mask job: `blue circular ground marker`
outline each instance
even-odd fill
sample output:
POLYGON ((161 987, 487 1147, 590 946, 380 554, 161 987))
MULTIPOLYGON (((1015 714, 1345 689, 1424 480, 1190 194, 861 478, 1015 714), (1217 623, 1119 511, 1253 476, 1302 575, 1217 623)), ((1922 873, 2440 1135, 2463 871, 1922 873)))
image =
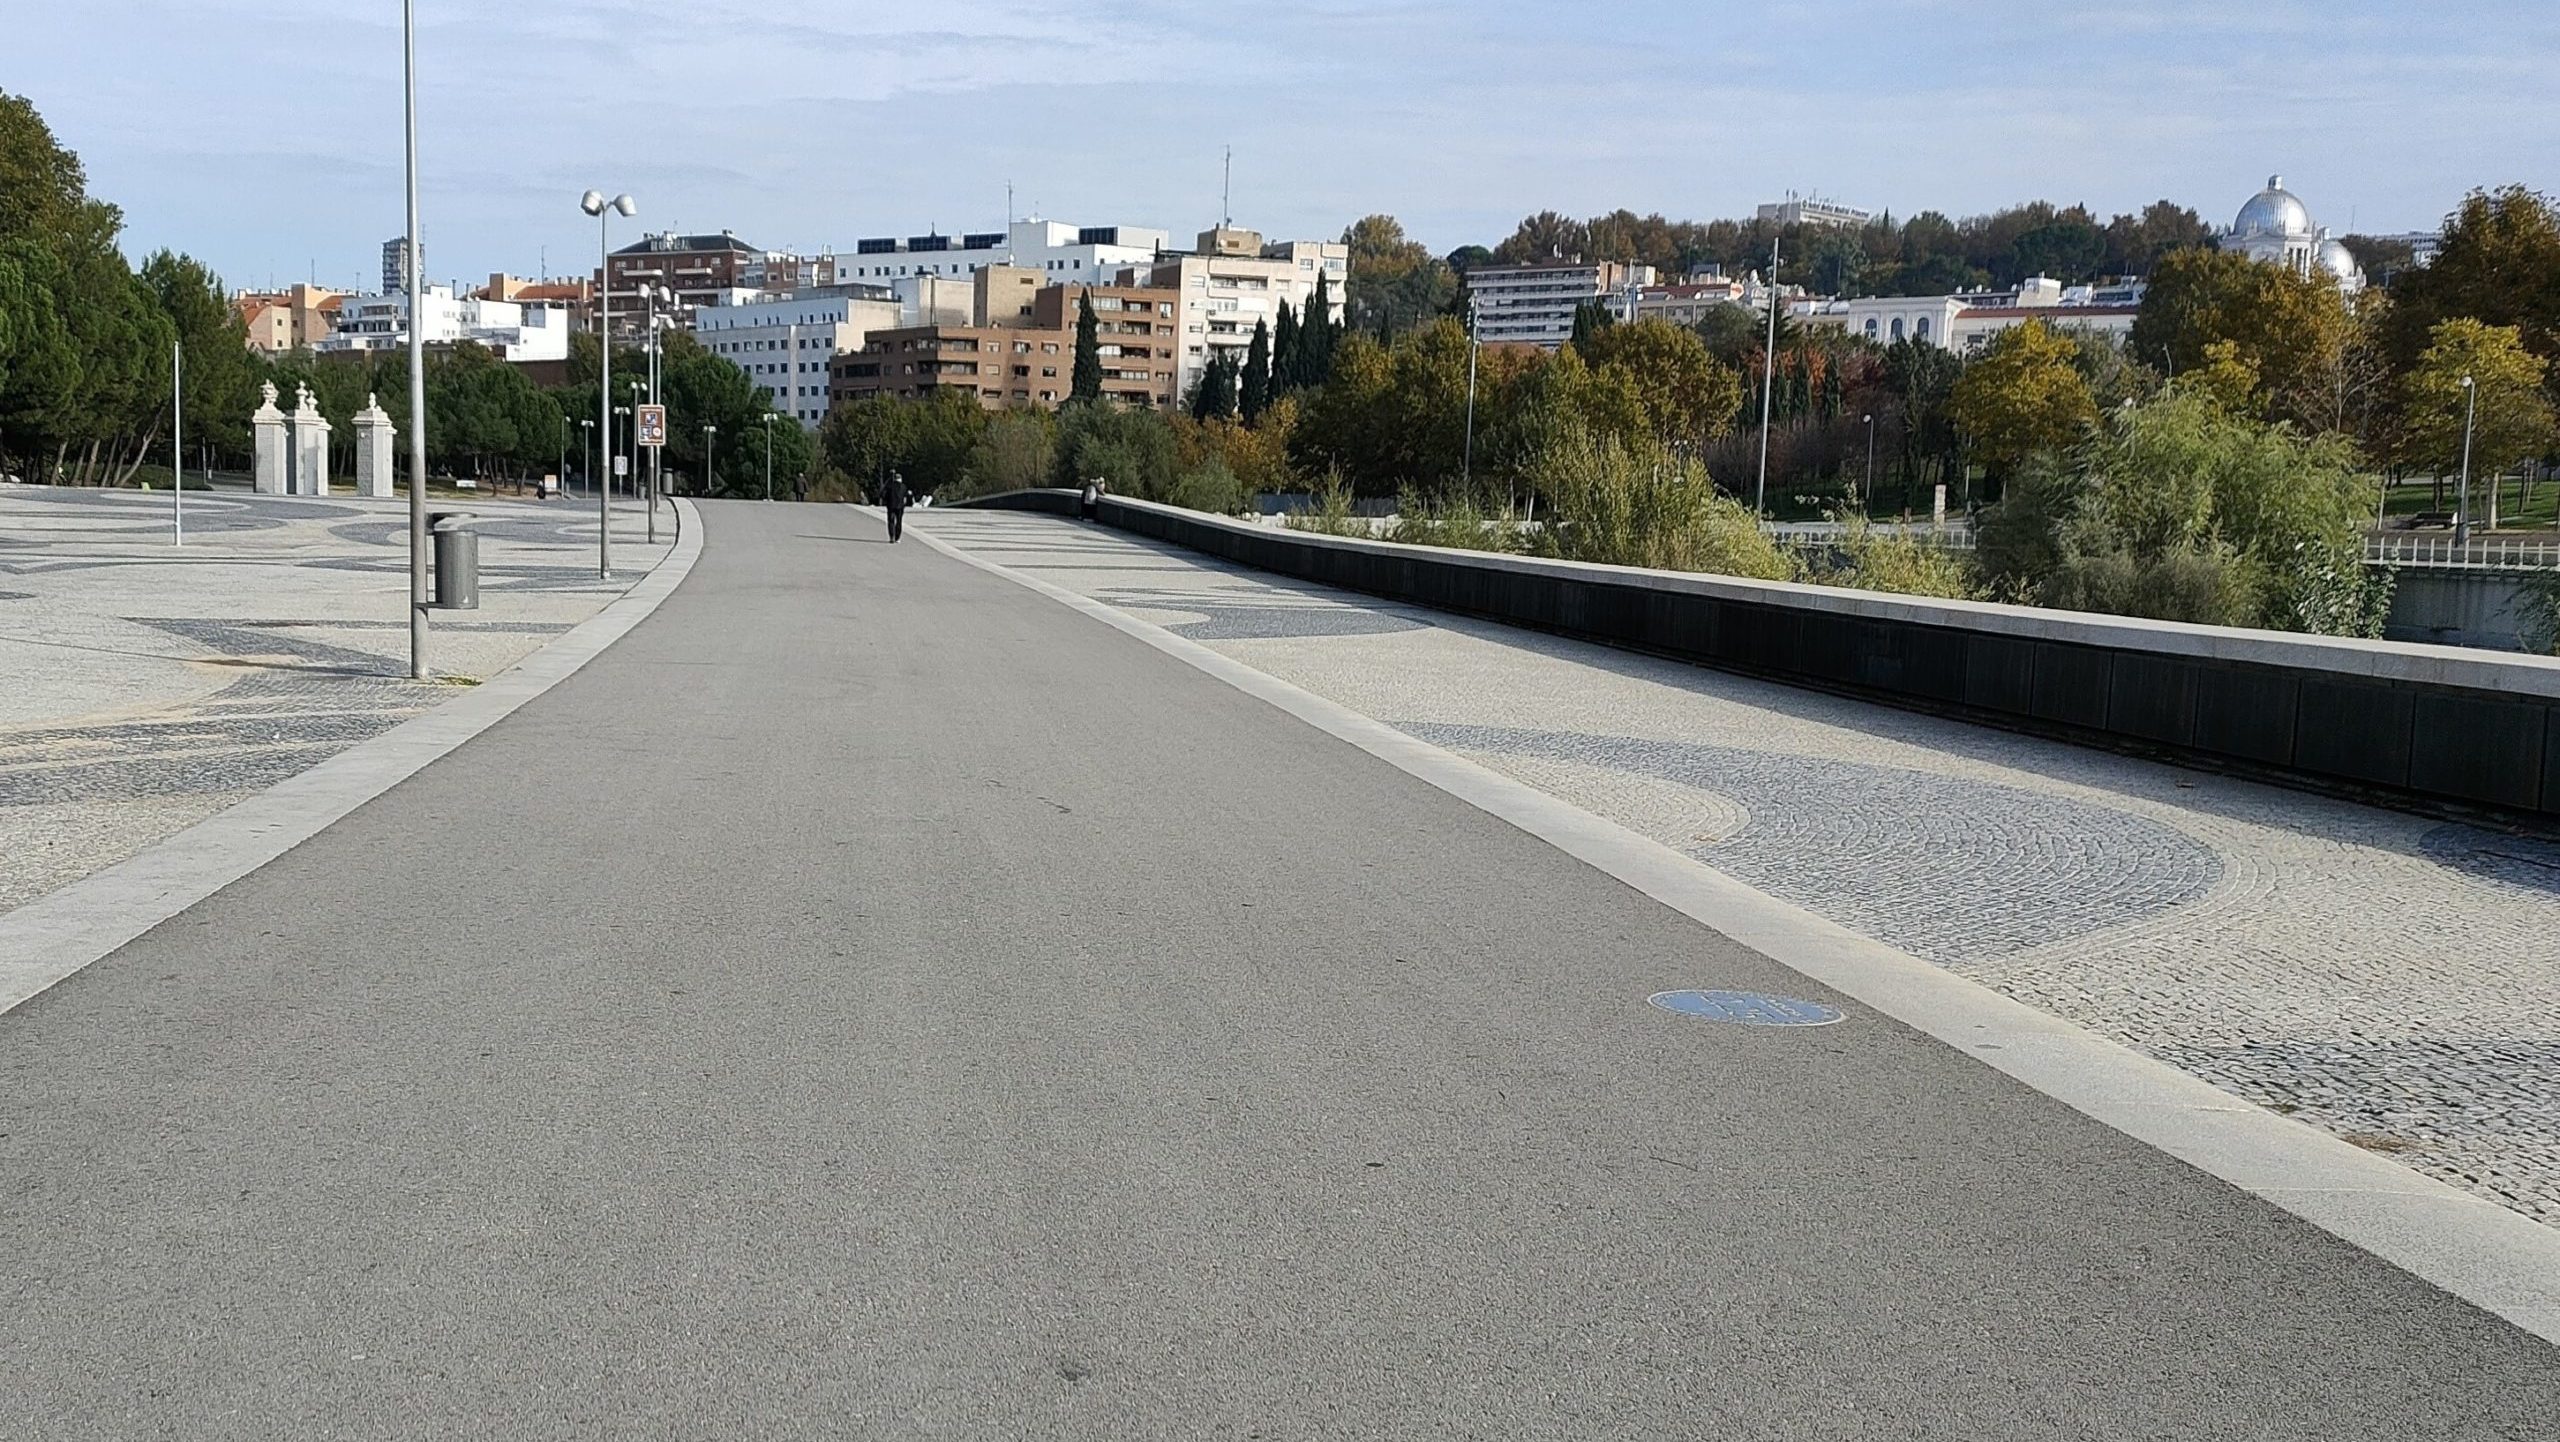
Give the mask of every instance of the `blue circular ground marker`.
POLYGON ((1710 1020, 1761 1026, 1820 1026, 1841 1022, 1844 1013, 1830 1006, 1767 994, 1716 990, 1681 990, 1658 993, 1649 998, 1650 1004, 1669 1011, 1710 1020))

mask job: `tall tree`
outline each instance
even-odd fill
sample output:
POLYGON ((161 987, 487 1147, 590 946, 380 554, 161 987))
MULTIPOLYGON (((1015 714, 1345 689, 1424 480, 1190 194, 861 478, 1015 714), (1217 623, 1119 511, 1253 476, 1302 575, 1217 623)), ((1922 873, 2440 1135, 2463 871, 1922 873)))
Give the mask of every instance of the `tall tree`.
POLYGON ((1088 291, 1080 293, 1078 318, 1076 326, 1070 400, 1095 401, 1100 399, 1102 381, 1097 318, 1088 291))
POLYGON ((2266 414, 2323 429, 2336 417, 2333 380, 2341 350, 2348 344, 2353 326, 2344 296, 2326 275, 2306 276, 2232 252, 2188 248, 2169 254, 2156 269, 2129 338, 2134 357, 2173 376, 2207 364, 2208 348, 2225 340, 2236 346, 2235 358, 2262 376, 2266 414))
POLYGON ((1575 307, 1569 341, 1579 349, 1585 348, 1600 333, 1616 322, 1616 317, 1602 301, 1584 301, 1575 307))
POLYGON ((1238 369, 1231 352, 1219 351, 1203 370, 1194 393, 1192 411, 1192 419, 1203 422, 1229 419, 1235 414, 1238 402, 1238 369))
POLYGON ((1258 319, 1239 381, 1239 402, 1242 419, 1248 427, 1258 424, 1271 398, 1271 335, 1268 323, 1258 319))
POLYGON ((2516 329, 2525 348, 2546 361, 2560 361, 2560 204, 2520 186, 2472 193, 2446 223, 2435 259, 2427 266, 2401 272, 2392 283, 2393 316, 2389 324, 2389 347, 2394 360, 2404 370, 2435 342, 2436 327, 2459 316, 2516 329))
POLYGON ((1342 237, 1349 253, 1344 310, 1347 322, 1389 338, 1415 327, 1444 310, 1458 291, 1457 277, 1446 263, 1407 237, 1400 223, 1392 216, 1381 214, 1366 217, 1347 228, 1342 237))
POLYGON ((1296 387, 1300 368, 1301 327, 1289 301, 1284 298, 1279 302, 1272 358, 1272 376, 1269 389, 1274 398, 1296 387))
POLYGON ((2549 364, 2526 349, 2518 330, 2465 317, 2438 323, 2430 344, 2404 378, 2403 460, 2441 475, 2455 473, 2461 461, 2468 408, 2472 473, 2476 476, 2499 474, 2523 460, 2545 454, 2554 443, 2554 414, 2546 389, 2549 364), (2473 384, 2468 396, 2462 383, 2467 376, 2473 384))
POLYGON ((1319 273, 1316 289, 1301 323, 1299 341, 1299 371, 1296 377, 1297 384, 1309 387, 1322 385, 1329 375, 1340 329, 1333 316, 1329 274, 1319 273))
POLYGON ((2076 443, 2098 416, 2090 391, 2078 368, 2076 348, 2068 337, 2056 334, 2036 319, 1997 335, 1956 381, 1951 400, 1952 415, 1972 454, 1982 460, 1995 483, 2003 480, 2036 453, 2057 451, 2076 443))

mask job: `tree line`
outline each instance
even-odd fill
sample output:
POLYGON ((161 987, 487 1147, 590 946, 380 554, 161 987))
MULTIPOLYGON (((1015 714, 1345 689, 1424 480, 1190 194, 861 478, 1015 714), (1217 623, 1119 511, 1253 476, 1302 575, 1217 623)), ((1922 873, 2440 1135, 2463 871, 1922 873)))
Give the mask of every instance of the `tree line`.
MULTIPOLYGON (((332 428, 333 472, 350 475, 354 461, 353 417, 375 400, 405 433, 410 419, 406 352, 266 356, 249 349, 245 325, 222 281, 199 261, 163 249, 133 267, 121 251, 122 213, 89 193, 84 168, 25 99, 0 92, 0 473, 65 484, 123 484, 166 473, 176 352, 183 352, 184 470, 246 468, 261 384, 275 384, 286 409, 305 387, 332 428)), ((429 469, 439 476, 506 480, 581 468, 596 418, 600 350, 593 335, 578 335, 568 364, 545 385, 481 347, 465 343, 429 353, 425 377, 429 469)), ((777 414, 744 371, 680 333, 668 337, 662 353, 663 394, 673 416, 665 466, 686 482, 729 494, 762 495, 768 430, 774 475, 790 486, 812 469, 813 449, 799 421, 777 414)), ((624 345, 614 355, 617 386, 646 372, 641 352, 624 345)))

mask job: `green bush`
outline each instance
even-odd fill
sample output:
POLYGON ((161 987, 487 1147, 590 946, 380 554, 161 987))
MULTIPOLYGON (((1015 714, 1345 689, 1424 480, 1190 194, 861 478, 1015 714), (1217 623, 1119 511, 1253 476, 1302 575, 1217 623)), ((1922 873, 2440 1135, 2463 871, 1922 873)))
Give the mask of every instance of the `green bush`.
POLYGON ((1211 458, 1177 476, 1163 499, 1169 504, 1222 515, 1236 515, 1244 507, 1244 488, 1234 472, 1221 459, 1211 458))
POLYGON ((1116 495, 1159 501, 1170 495, 1176 475, 1176 441, 1170 425, 1158 414, 1100 401, 1069 402, 1059 413, 1051 470, 1054 485, 1079 489, 1087 479, 1102 479, 1116 495))
POLYGON ((1399 543, 1494 552, 1517 550, 1517 534, 1508 517, 1491 514, 1472 492, 1455 489, 1435 503, 1409 490, 1400 497, 1397 517, 1386 537, 1399 543))
POLYGON ((1309 509, 1286 516, 1287 528, 1326 535, 1369 537, 1374 534, 1366 520, 1353 514, 1351 489, 1337 466, 1328 469, 1325 479, 1313 488, 1311 494, 1314 505, 1309 509))
POLYGON ((1968 558, 1906 534, 1879 532, 1862 518, 1851 518, 1838 548, 1812 569, 1808 579, 1827 586, 1948 599, 1982 599, 1986 594, 1968 558))
POLYGON ((1769 539, 1751 513, 1718 492, 1702 464, 1658 449, 1571 433, 1545 449, 1529 466, 1534 489, 1550 502, 1550 521, 1533 539, 1539 553, 1563 559, 1779 580, 1795 578, 1796 562, 1769 539))

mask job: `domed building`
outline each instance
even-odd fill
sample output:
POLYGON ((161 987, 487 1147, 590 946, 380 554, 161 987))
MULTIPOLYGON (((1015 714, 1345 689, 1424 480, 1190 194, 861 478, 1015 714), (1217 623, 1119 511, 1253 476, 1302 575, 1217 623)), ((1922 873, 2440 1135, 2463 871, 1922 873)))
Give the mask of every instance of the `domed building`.
POLYGON ((2350 295, 2361 290, 2367 282, 2350 251, 2324 227, 2315 226, 2308 207, 2284 187, 2281 176, 2270 176, 2266 188, 2244 204, 2230 229, 2217 238, 2220 247, 2265 263, 2282 265, 2306 277, 2326 275, 2350 295))

